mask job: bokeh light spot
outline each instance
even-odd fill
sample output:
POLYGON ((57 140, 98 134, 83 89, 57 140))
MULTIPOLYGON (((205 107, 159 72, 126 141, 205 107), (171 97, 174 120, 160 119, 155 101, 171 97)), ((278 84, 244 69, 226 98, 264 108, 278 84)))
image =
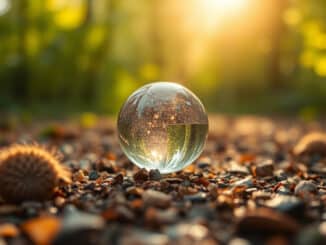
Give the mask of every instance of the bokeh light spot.
POLYGON ((317 75, 324 77, 326 77, 326 57, 321 57, 323 58, 318 59, 316 63, 315 62, 315 66, 314 69, 317 75))
POLYGON ((9 10, 11 6, 11 4, 9 0, 0 0, 0 16, 6 14, 9 10))

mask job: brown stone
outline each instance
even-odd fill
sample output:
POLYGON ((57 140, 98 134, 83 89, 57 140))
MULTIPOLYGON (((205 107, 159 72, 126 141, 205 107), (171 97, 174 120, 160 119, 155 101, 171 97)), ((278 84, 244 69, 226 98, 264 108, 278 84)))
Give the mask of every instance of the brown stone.
POLYGON ((260 177, 264 177, 273 176, 274 167, 272 162, 270 161, 263 163, 256 165, 258 166, 253 166, 253 172, 255 176, 260 177))
POLYGON ((134 174, 133 177, 136 182, 141 183, 147 181, 149 178, 149 174, 147 170, 143 168, 144 169, 141 169, 134 174))
POLYGON ((166 208, 170 206, 171 202, 172 199, 170 195, 165 194, 165 193, 153 190, 146 190, 143 194, 143 198, 145 205, 158 207, 161 208, 166 208))
POLYGON ((296 185, 296 186, 294 191, 295 195, 302 197, 308 197, 308 196, 317 192, 317 187, 313 182, 305 180, 301 181, 296 185))
POLYGON ((299 229, 299 224, 293 219, 285 214, 279 213, 271 209, 265 208, 257 208, 259 209, 247 210, 242 218, 238 221, 237 226, 237 231, 242 232, 261 232, 282 233, 296 233, 299 229))
POLYGON ((300 140, 295 147, 294 146, 293 153, 297 156, 308 155, 312 155, 316 154, 325 156, 326 154, 326 134, 322 133, 310 133, 301 138, 300 140))

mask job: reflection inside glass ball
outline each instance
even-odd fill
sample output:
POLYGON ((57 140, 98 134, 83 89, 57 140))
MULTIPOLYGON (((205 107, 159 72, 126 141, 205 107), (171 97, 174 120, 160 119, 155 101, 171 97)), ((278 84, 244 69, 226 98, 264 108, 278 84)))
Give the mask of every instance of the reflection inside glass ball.
POLYGON ((149 169, 158 169, 162 173, 171 173, 182 169, 193 162, 202 152, 208 132, 208 119, 204 107, 198 98, 190 91, 181 85, 169 82, 159 82, 146 85, 135 91, 127 100, 121 109, 118 119, 118 130, 120 143, 123 150, 129 159, 139 167, 149 169))

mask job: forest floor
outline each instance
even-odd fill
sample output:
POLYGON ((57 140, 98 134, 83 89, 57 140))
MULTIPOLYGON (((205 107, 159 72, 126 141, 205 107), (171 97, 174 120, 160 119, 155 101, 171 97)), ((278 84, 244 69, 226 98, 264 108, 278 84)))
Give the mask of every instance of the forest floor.
POLYGON ((138 244, 163 244, 228 244, 232 245, 259 244, 325 244, 326 238, 326 160, 323 156, 326 148, 322 141, 314 145, 306 142, 298 143, 305 134, 312 131, 325 131, 326 124, 322 121, 309 123, 305 123, 294 120, 253 117, 235 117, 211 116, 209 137, 203 154, 196 162, 180 172, 164 176, 155 170, 148 172, 133 165, 123 154, 117 140, 115 121, 108 119, 101 119, 94 125, 81 126, 79 122, 52 122, 32 123, 28 126, 13 125, 2 123, 0 127, 0 148, 16 143, 30 143, 37 142, 48 147, 55 147, 61 152, 63 164, 71 170, 73 180, 72 184, 57 191, 52 200, 44 202, 25 202, 19 205, 8 204, 4 202, 0 204, 0 244, 138 244))

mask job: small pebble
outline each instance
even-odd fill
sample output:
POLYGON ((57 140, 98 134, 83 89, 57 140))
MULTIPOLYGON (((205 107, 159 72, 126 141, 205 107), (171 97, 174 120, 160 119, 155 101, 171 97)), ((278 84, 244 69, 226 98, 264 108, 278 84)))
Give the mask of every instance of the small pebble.
POLYGON ((133 245, 133 244, 138 245, 168 245, 169 241, 168 237, 164 234, 157 232, 153 232, 145 231, 142 229, 135 229, 133 230, 128 230, 127 234, 121 235, 121 238, 119 242, 120 243, 115 243, 113 244, 133 245))
POLYGON ((135 219, 135 215, 134 214, 131 210, 124 206, 118 206, 116 209, 117 215, 118 213, 119 218, 125 221, 133 221, 135 219))
POLYGON ((73 179, 74 179, 81 182, 88 180, 84 177, 86 177, 84 174, 84 173, 81 169, 79 170, 74 174, 73 179))
POLYGON ((89 176, 89 180, 95 180, 99 178, 99 173, 98 175, 97 171, 93 170, 91 172, 90 170, 89 176))
POLYGON ((140 188, 134 186, 130 186, 132 187, 128 187, 126 190, 126 194, 127 193, 131 195, 141 196, 143 194, 144 190, 140 188))
POLYGON ((237 181, 232 184, 233 187, 245 186, 245 187, 249 188, 253 187, 254 183, 253 185, 253 180, 251 176, 248 176, 248 177, 241 179, 237 181))
POLYGON ((97 230, 103 228, 105 223, 103 219, 100 216, 80 211, 71 206, 66 206, 64 213, 63 225, 65 229, 66 232, 79 229, 82 230, 93 229, 97 230))
POLYGON ((171 209, 162 210, 151 207, 152 208, 148 208, 145 213, 145 219, 147 223, 156 225, 169 224, 173 223, 177 220, 178 216, 177 212, 175 209, 169 208, 171 209))
POLYGON ((271 199, 265 202, 265 206, 276 209, 277 211, 291 215, 292 217, 301 218, 304 214, 305 206, 303 202, 298 198, 293 196, 285 195, 276 195, 271 199))
POLYGON ((268 161, 268 162, 260 164, 257 164, 259 165, 253 167, 253 171, 256 176, 259 177, 264 177, 273 176, 273 172, 274 168, 273 163, 270 161, 268 161))
POLYGON ((296 233, 299 229, 299 224, 295 220, 288 216, 266 208, 260 208, 253 210, 248 210, 244 215, 239 221, 237 225, 237 232, 250 232, 255 233, 259 232, 282 233, 296 233))
POLYGON ((207 188, 207 191, 208 189, 210 195, 214 198, 217 198, 218 188, 218 186, 216 184, 212 183, 210 183, 207 188))
POLYGON ((55 198, 54 202, 57 207, 63 207, 63 206, 65 203, 65 198, 59 196, 55 198))
POLYGON ((172 240, 174 240, 186 237, 193 239, 191 240, 199 241, 203 239, 209 235, 209 232, 207 228, 201 224, 184 223, 180 223, 166 228, 166 232, 172 240))
POLYGON ((247 240, 243 238, 233 238, 229 243, 228 245, 251 245, 250 241, 247 240))
POLYGON ((294 191, 295 195, 302 197, 307 197, 312 194, 315 194, 317 191, 317 187, 313 182, 305 180, 301 181, 296 185, 296 186, 294 191))
POLYGON ((306 227, 300 231, 297 236, 295 242, 295 244, 301 245, 305 245, 309 244, 314 245, 324 245, 326 240, 326 234, 324 230, 323 232, 323 226, 325 226, 325 223, 321 223, 319 226, 315 225, 311 225, 306 227))
POLYGON ((192 203, 197 203, 206 202, 207 200, 207 194, 202 192, 197 193, 192 195, 186 195, 184 196, 184 200, 194 202, 192 203))
POLYGON ((116 175, 113 179, 112 183, 113 185, 118 184, 122 184, 123 182, 124 177, 123 176, 122 174, 117 174, 119 175, 116 175))
POLYGON ((171 205, 172 197, 169 195, 165 194, 165 193, 153 190, 146 190, 143 194, 143 198, 145 205, 158 207, 161 208, 166 208, 170 206, 171 205))
POLYGON ((60 231, 54 242, 50 244, 54 244, 56 245, 63 244, 71 244, 72 242, 76 244, 96 244, 100 243, 99 238, 100 240, 99 232, 103 229, 105 225, 105 221, 101 216, 84 212, 77 210, 74 206, 68 205, 64 211, 64 216, 62 222, 62 226, 60 231))
POLYGON ((325 156, 326 154, 326 134, 317 132, 315 133, 310 133, 306 135, 301 139, 300 140, 294 148, 293 151, 295 155, 299 156, 306 155, 311 155, 309 156, 316 155, 320 155, 325 156))
POLYGON ((153 169, 149 171, 149 179, 152 180, 157 181, 161 179, 162 177, 159 170, 155 169, 153 171, 153 169))
POLYGON ((109 173, 115 173, 116 171, 115 162, 113 160, 105 159, 107 158, 104 158, 100 159, 100 160, 96 162, 96 166, 98 171, 105 171, 109 173))
POLYGON ((147 181, 149 178, 149 174, 147 170, 143 168, 141 169, 134 174, 133 177, 136 182, 141 183, 147 181))

